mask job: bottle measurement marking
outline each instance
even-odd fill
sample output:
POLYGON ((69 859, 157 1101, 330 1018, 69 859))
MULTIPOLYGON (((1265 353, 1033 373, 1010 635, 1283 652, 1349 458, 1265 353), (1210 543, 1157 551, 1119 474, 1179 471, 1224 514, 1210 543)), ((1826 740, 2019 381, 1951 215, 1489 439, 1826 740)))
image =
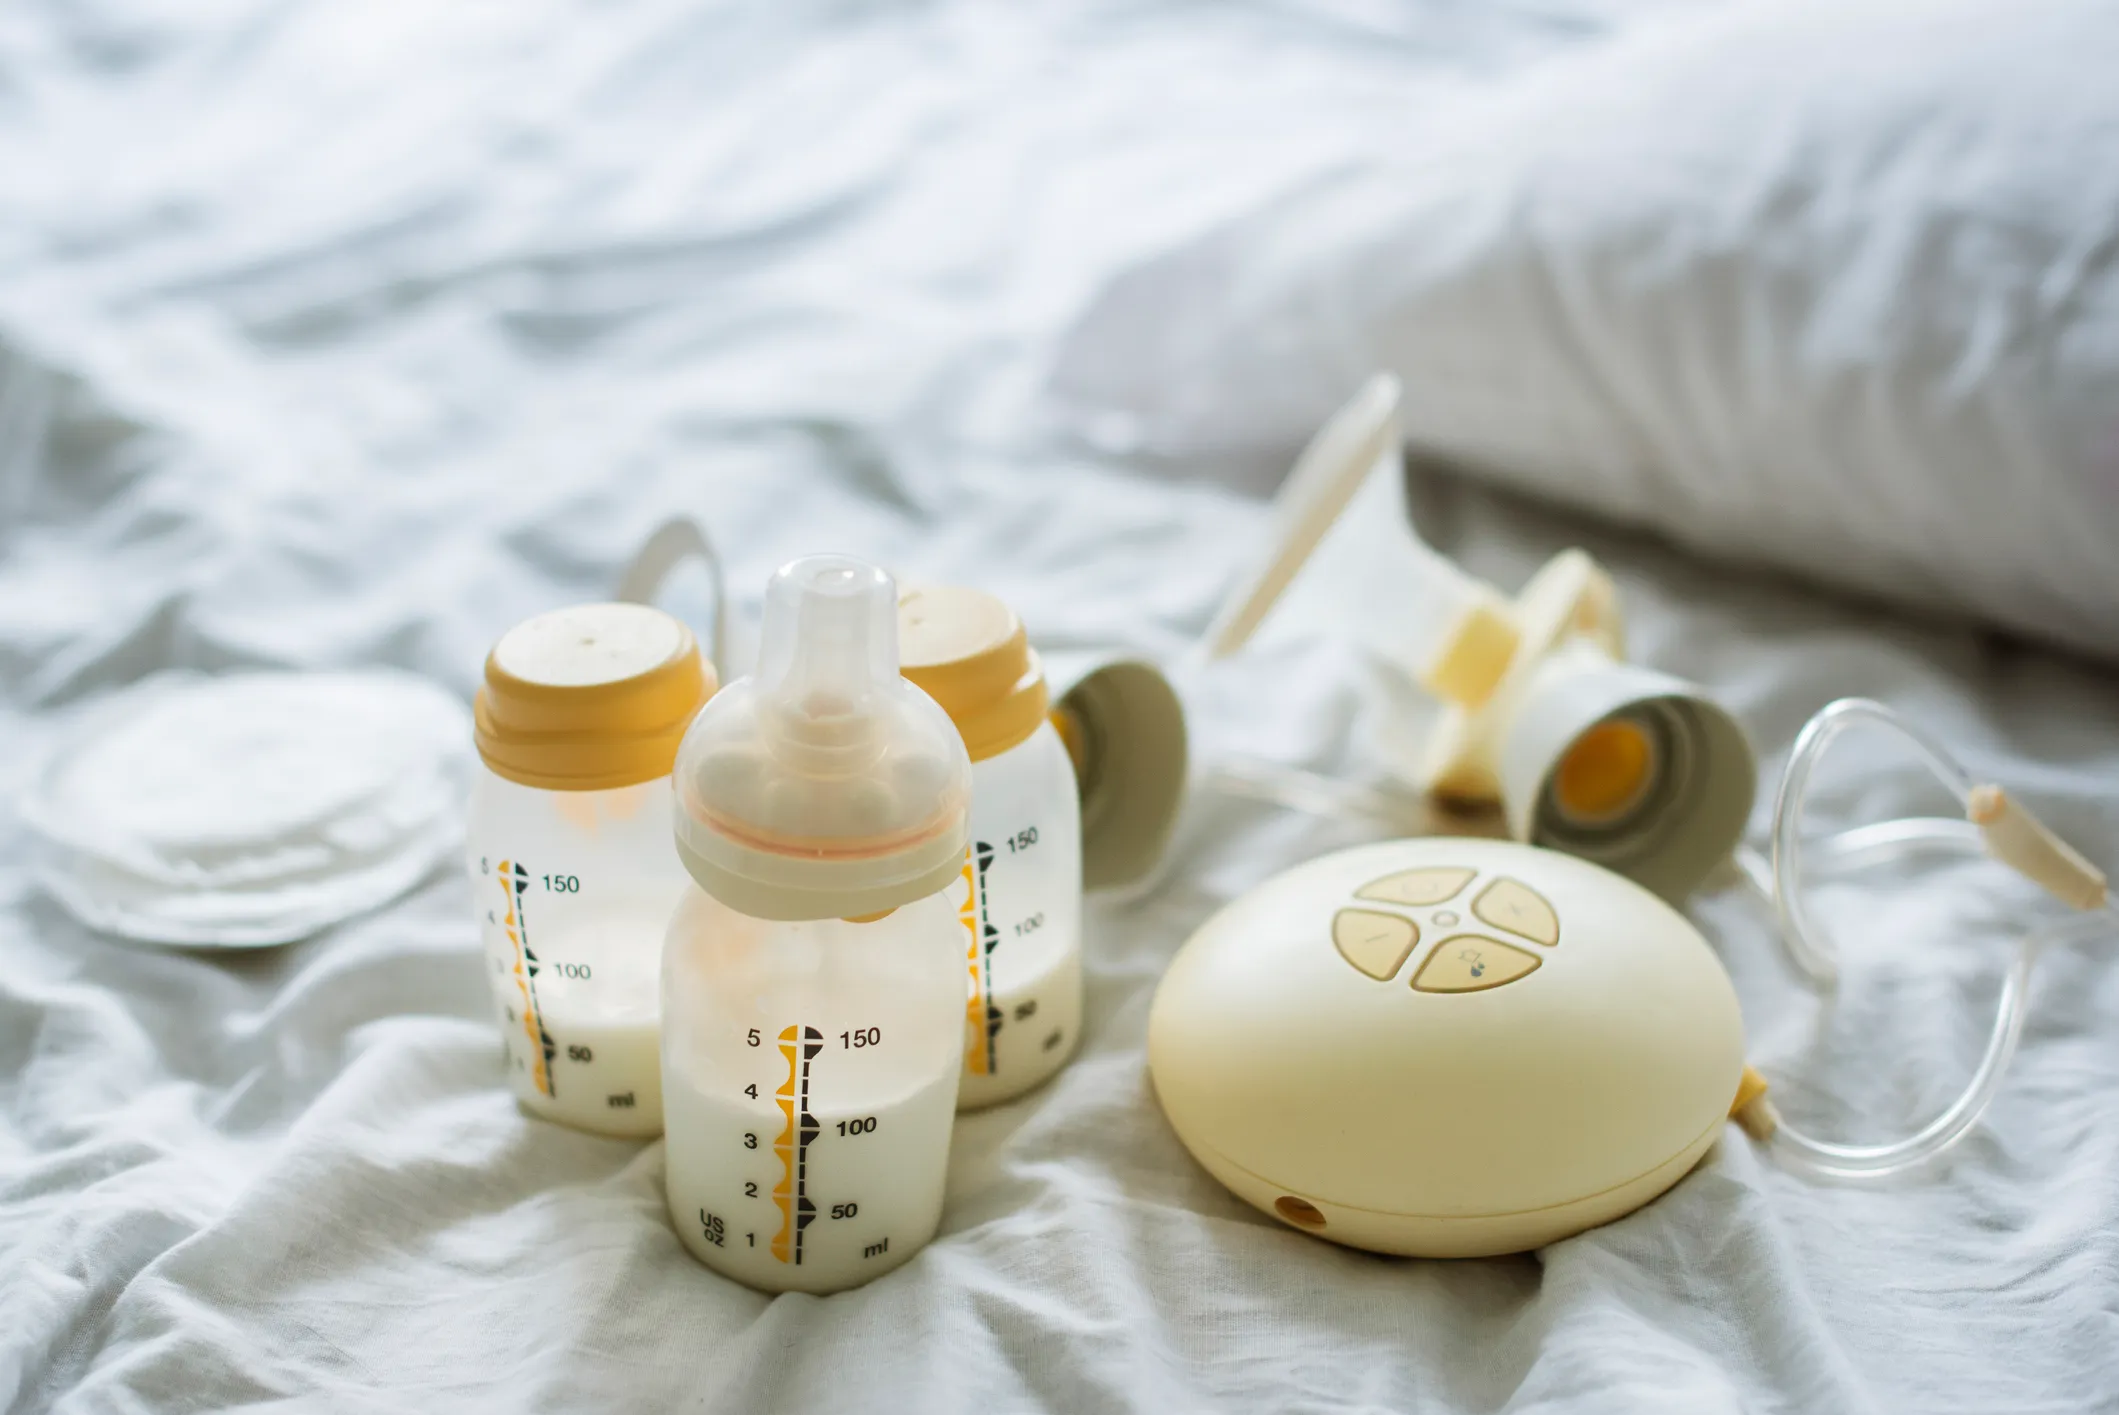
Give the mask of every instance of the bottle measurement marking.
POLYGON ((544 1025, 536 994, 535 980, 541 966, 530 946, 524 903, 532 875, 520 862, 501 861, 496 868, 505 899, 505 928, 515 954, 513 972, 523 1000, 522 1021, 531 1046, 533 1082, 538 1090, 548 1098, 556 1098, 552 1064, 556 1056, 556 1044, 544 1025))
POLYGON ((966 1032, 972 1039, 966 1050, 964 1067, 974 1075, 991 1075, 997 1064, 997 1036, 1003 1022, 1003 1011, 993 1003, 992 955, 1000 940, 999 930, 989 921, 986 878, 997 853, 991 845, 979 840, 967 850, 963 875, 967 895, 959 913, 967 935, 967 964, 971 983, 966 1008, 966 1032))
POLYGON ((774 1258, 783 1263, 802 1264, 803 1232, 816 1216, 807 1192, 808 1148, 821 1129, 809 1109, 811 1061, 823 1050, 824 1036, 816 1029, 792 1024, 779 1033, 779 1051, 789 1070, 775 1097, 783 1117, 784 1127, 773 1148, 781 1164, 781 1178, 772 1195, 781 1215, 781 1226, 769 1247, 774 1258))

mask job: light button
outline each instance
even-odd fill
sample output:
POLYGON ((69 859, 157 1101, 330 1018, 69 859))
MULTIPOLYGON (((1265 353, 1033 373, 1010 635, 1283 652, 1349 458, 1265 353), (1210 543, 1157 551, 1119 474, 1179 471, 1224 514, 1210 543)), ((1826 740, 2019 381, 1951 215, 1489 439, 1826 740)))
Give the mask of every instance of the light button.
POLYGON ((1358 891, 1356 897, 1365 900, 1413 906, 1427 906, 1442 903, 1460 892, 1473 878, 1476 872, 1472 869, 1453 867, 1427 867, 1398 872, 1369 882, 1358 891))
POLYGON ((1346 961, 1372 978, 1386 981, 1393 978, 1419 940, 1419 932, 1413 922, 1400 916, 1361 909, 1341 909, 1333 919, 1332 932, 1335 945, 1346 961))
POLYGON ((1518 881, 1506 878, 1496 881, 1479 894, 1472 905, 1472 912, 1483 922, 1548 946, 1556 946, 1559 938, 1559 924, 1553 908, 1540 894, 1518 881))
POLYGON ((1455 935, 1441 942, 1412 980, 1414 990, 1432 993, 1466 993, 1497 987, 1528 975, 1542 964, 1537 956, 1508 944, 1475 935, 1455 935))

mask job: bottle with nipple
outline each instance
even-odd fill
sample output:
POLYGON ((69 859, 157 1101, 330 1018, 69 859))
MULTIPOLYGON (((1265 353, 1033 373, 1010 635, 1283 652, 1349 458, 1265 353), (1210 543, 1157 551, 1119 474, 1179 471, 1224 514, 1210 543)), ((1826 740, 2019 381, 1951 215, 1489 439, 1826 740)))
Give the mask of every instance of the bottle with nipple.
POLYGON ((1075 1052, 1081 1027, 1083 988, 1080 930, 1083 886, 1081 811, 1073 762, 1051 719, 1045 673, 1017 615, 999 599, 976 589, 923 585, 902 591, 898 608, 904 674, 945 708, 964 740, 971 762, 970 854, 956 896, 966 922, 965 1058, 957 1105, 968 1110, 1013 1098, 1053 1076, 1075 1052))
POLYGON ((676 907, 664 948, 662 1049, 668 1203, 678 1235, 711 1268, 761 1290, 830 1292, 863 1283, 907 1261, 938 1229, 961 1060, 965 1002, 963 921, 948 891, 963 878, 971 768, 961 738, 942 708, 899 674, 896 587, 885 572, 844 556, 813 556, 783 566, 768 585, 757 672, 722 689, 696 717, 677 756, 675 828, 678 852, 696 883, 676 907))

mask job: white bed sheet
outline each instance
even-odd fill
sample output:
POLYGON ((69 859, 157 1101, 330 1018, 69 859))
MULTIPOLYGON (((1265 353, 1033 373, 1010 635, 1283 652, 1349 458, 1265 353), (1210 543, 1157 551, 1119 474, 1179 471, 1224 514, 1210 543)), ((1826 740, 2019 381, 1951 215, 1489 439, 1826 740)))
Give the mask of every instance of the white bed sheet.
MULTIPOLYGON (((607 590, 628 550, 669 510, 702 516, 751 590, 782 557, 826 545, 989 586, 1015 602, 1045 645, 1171 652, 1200 627, 1262 508, 1230 491, 1070 458, 1023 435, 1043 354, 1106 272, 1344 155, 1380 114, 1405 123, 1462 85, 1532 82, 1546 56, 1664 16, 1658 5, 1122 7, 1021 16, 967 4, 835 11, 667 3, 343 6, 228 0, 212 6, 25 4, 0 15, 0 790, 11 791, 72 711, 156 668, 398 663, 468 694, 489 639, 523 613, 607 590)), ((1241 1206, 1191 1164, 1154 1107, 1141 1059, 1147 1002, 1168 954, 1222 899, 1355 831, 1221 803, 1189 821, 1159 890, 1089 910, 1089 1022, 1082 1055, 1052 1086, 959 1126, 942 1238, 899 1272, 849 1295, 766 1299, 709 1276, 680 1251, 661 1210, 661 1148, 599 1140, 524 1119, 505 1094, 463 882, 454 872, 311 942, 237 958, 134 951, 85 932, 30 886, 13 809, 0 810, 0 1403, 12 1409, 1440 1410, 2084 1410, 2119 1403, 2119 969, 2089 948, 2044 959, 2025 1050, 1987 1125, 1943 1167, 1885 1190, 1818 1187, 1772 1169, 1736 1132, 1670 1196, 1622 1222, 1518 1260, 1419 1265, 1346 1252, 1294 1234, 1241 1206)), ((2102 672, 1950 628, 1910 625, 1432 478, 1418 507, 1431 537, 1508 585, 1559 545, 1586 542, 1619 573, 1639 657, 1711 684, 1777 759, 1811 710, 1860 692, 1913 710, 2102 859, 2119 858, 2119 688, 2102 672)), ((1753 1049, 1799 1116, 1853 1133, 1887 1134, 1962 1078, 1986 1021, 2019 895, 1984 871, 1957 869, 1839 891, 1832 917, 1859 922, 1844 1000, 1820 1022, 1740 898, 1702 906, 1744 996, 1753 1049)), ((1359 774, 1379 720, 1361 666, 1287 622, 1198 700, 1203 747, 1359 774)), ((1856 761, 1829 805, 1849 818, 1933 803, 1896 762, 1856 761)))

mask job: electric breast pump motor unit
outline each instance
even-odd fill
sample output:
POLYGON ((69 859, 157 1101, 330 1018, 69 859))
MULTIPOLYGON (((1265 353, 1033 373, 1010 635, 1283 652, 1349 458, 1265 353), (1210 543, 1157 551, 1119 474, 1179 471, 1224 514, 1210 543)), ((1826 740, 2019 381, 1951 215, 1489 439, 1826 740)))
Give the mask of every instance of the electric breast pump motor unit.
POLYGON ((1149 1018, 1148 1059, 1157 1095, 1178 1137, 1209 1172, 1245 1201, 1306 1233, 1377 1252, 1428 1257, 1480 1256, 1531 1249, 1618 1217, 1668 1190, 1712 1147, 1733 1109, 1748 1099, 1741 1017, 1731 982, 1707 943, 1677 910, 1637 884, 1568 855, 1505 841, 1435 838, 1392 841, 1338 852, 1286 871, 1228 904, 1185 942, 1158 988, 1149 1018))
POLYGON ((1379 656, 1408 674, 1445 708, 1420 760, 1399 766, 1416 786, 1452 804, 1500 804, 1512 836, 1602 864, 1673 901, 1687 895, 1726 860, 1741 836, 1756 792, 1755 755, 1736 720, 1693 684, 1624 661, 1620 617, 1611 578, 1583 550, 1566 550, 1545 565, 1512 602, 1419 541, 1405 503, 1397 421, 1399 382, 1380 373, 1331 419, 1306 448, 1274 504, 1275 532, 1263 556, 1229 595, 1206 636, 1209 655, 1223 657, 1242 647, 1301 573, 1379 656))

